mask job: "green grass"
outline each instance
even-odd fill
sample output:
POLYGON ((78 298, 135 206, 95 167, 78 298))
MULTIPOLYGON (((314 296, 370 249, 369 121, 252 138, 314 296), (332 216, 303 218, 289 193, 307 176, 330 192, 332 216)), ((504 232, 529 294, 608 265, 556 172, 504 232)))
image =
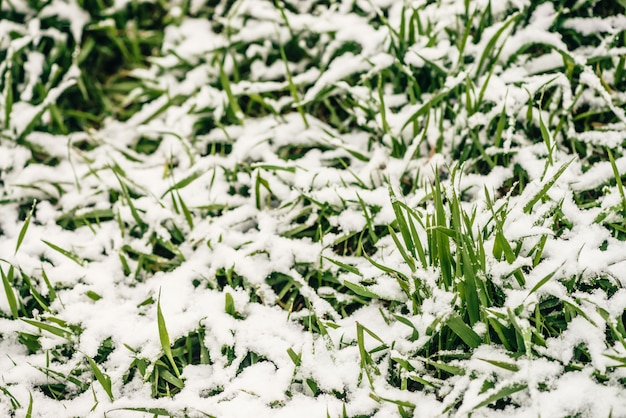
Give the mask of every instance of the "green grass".
MULTIPOLYGON (((618 1, 534 2, 522 9, 492 4, 482 9, 464 0, 452 15, 446 2, 415 2, 380 8, 373 3, 342 3, 353 23, 386 34, 370 53, 372 34, 353 39, 330 19, 340 14, 337 2, 263 2, 271 19, 246 8, 244 2, 210 0, 204 3, 132 2, 116 11, 108 1, 77 1, 90 19, 79 40, 73 37, 69 21, 57 15, 41 17, 41 38, 29 37, 25 25, 44 5, 30 0, 23 10, 3 3, 0 19, 17 23, 0 49, 0 154, 15 157, 0 161, 0 203, 4 218, 0 226, 2 294, 0 339, 6 339, 12 368, 28 367, 40 371, 40 380, 20 382, 8 368, 0 386, 0 405, 15 415, 37 416, 37 411, 73 402, 83 408, 85 393, 92 392, 89 409, 102 414, 122 410, 165 416, 196 414, 219 416, 243 392, 269 411, 296 405, 300 396, 323 401, 327 416, 420 415, 422 396, 438 405, 440 415, 494 414, 529 410, 528 402, 556 390, 557 383, 584 370, 593 385, 625 394, 626 336, 621 266, 626 238, 625 148, 624 133, 624 33, 578 31, 572 19, 624 17, 624 4, 618 1), (288 368, 293 378, 270 400, 257 387, 230 390, 258 370, 288 368), (333 79, 334 63, 360 56, 362 68, 333 79), (150 324, 131 344, 122 322, 150 324), (536 10, 552 16, 544 28, 531 28, 536 10), (245 328, 263 316, 277 322, 272 329, 245 328), (544 35, 528 43, 517 38, 528 27, 544 35), (179 323, 163 314, 166 302, 181 310, 179 323), (545 376, 529 378, 536 364, 550 364, 545 376), (338 381, 330 378, 330 363, 343 372, 338 381), (106 321, 118 308, 130 317, 106 321), (28 64, 40 59, 41 73, 32 73, 28 64), (255 28, 268 23, 273 30, 258 34, 255 28), (577 342, 559 351, 560 339, 577 342), (199 401, 181 406, 179 398, 199 401), (195 381, 203 369, 206 382, 195 381), (303 23, 304 14, 318 26, 303 23), (367 397, 373 404, 356 404, 367 397)), ((585 416, 584 406, 574 405, 571 416, 585 416)))

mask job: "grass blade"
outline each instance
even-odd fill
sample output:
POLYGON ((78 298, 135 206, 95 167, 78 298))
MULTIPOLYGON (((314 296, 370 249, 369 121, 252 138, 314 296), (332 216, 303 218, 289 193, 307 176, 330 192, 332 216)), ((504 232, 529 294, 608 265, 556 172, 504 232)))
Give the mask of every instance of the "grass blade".
POLYGON ((467 325, 458 314, 453 314, 447 321, 447 326, 471 348, 477 348, 482 342, 480 336, 467 325))
POLYGON ((36 198, 33 202, 31 209, 28 214, 20 231, 16 245, 15 251, 15 255, 18 251, 23 241, 32 218, 36 203, 37 203, 36 198))
POLYGON ((157 319, 159 336, 162 348, 172 367, 175 373, 176 377, 180 378, 180 373, 176 364, 173 357, 169 335, 167 330, 166 325, 161 308, 160 301, 161 295, 159 291, 159 295, 157 305, 157 319))
POLYGON ((607 147, 607 152, 609 159, 613 172, 615 178, 618 191, 622 199, 622 210, 624 215, 626 215, 626 196, 624 190, 623 184, 621 178, 621 176, 618 169, 611 149, 607 147))
POLYGON ((296 353, 292 348, 288 348, 287 351, 288 354, 291 359, 296 367, 300 366, 301 364, 301 356, 296 353))
POLYGON ((360 284, 353 283, 347 280, 344 280, 344 285, 354 292, 360 296, 375 299, 380 299, 380 296, 372 292, 363 286, 359 285, 360 284))
POLYGON ((325 256, 321 257, 327 260, 341 268, 344 269, 349 272, 359 276, 362 276, 361 272, 355 267, 337 260, 332 259, 325 256))
POLYGON ((4 270, 0 266, 0 274, 2 278, 3 285, 5 293, 10 309, 12 315, 14 319, 17 319, 19 315, 18 310, 18 303, 14 292, 12 286, 13 279, 14 273, 14 269, 13 265, 11 265, 7 274, 5 276, 4 270))
POLYGON ((183 188, 187 186, 200 177, 205 173, 201 171, 194 171, 189 175, 176 183, 170 187, 161 195, 161 199, 167 195, 170 192, 174 190, 178 190, 183 188))
POLYGON ((58 252, 73 261, 80 266, 83 267, 85 263, 85 260, 75 254, 60 247, 48 241, 44 240, 41 241, 44 243, 52 249, 58 252))
POLYGON ((559 170, 552 176, 548 182, 546 182, 539 192, 525 205, 523 209, 524 213, 530 213, 534 205, 543 197, 544 197, 549 190, 555 183, 568 167, 575 159, 571 159, 571 160, 561 166, 559 170))
POLYGON ((513 394, 520 391, 524 390, 528 387, 526 383, 516 383, 502 388, 474 407, 473 410, 478 409, 493 403, 501 399, 508 397, 513 394))
POLYGON ((437 94, 429 100, 424 104, 409 117, 401 127, 400 132, 404 131, 407 126, 416 121, 419 117, 424 115, 434 106, 440 102, 447 97, 451 90, 445 90, 437 94))
POLYGON ((44 331, 46 331, 52 334, 67 340, 70 341, 72 336, 73 335, 71 331, 49 324, 40 321, 22 318, 22 322, 23 321, 44 331))
POLYGON ((111 381, 110 377, 102 372, 96 363, 91 357, 86 357, 94 374, 96 378, 107 394, 112 403, 114 400, 113 393, 112 395, 111 381))

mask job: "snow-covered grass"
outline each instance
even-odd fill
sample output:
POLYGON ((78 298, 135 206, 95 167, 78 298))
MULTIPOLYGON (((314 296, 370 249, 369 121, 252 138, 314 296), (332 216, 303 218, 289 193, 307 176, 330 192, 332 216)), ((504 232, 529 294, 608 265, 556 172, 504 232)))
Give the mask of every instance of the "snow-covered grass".
POLYGON ((345 417, 436 416, 626 417, 626 152, 626 19, 623 0, 536 1, 386 0, 210 0, 204 1, 12 0, 0 4, 0 415, 36 417, 87 416, 345 417))

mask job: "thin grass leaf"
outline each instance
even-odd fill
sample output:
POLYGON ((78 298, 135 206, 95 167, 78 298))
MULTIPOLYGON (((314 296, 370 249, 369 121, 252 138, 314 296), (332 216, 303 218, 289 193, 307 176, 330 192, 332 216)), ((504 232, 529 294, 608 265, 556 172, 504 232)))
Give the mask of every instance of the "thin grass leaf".
POLYGON ((504 104, 501 111, 497 121, 496 130, 494 137, 494 145, 496 148, 500 148, 502 144, 502 135, 507 122, 506 105, 504 104))
POLYGON ((337 260, 335 260, 325 256, 321 256, 328 261, 349 272, 359 276, 362 276, 361 272, 355 267, 337 260))
POLYGON ((4 129, 9 130, 14 98, 13 97, 13 84, 11 67, 13 61, 10 55, 4 58, 8 60, 7 69, 5 75, 5 91, 4 95, 5 99, 5 108, 4 129))
POLYGON ((500 361, 493 360, 481 358, 478 358, 481 360, 500 368, 510 371, 515 372, 519 371, 519 366, 513 363, 504 362, 500 361))
POLYGON ((530 212, 535 204, 546 195, 546 194, 568 167, 574 160, 573 158, 561 166, 557 172, 548 180, 537 194, 535 194, 523 208, 524 213, 530 213, 530 212))
POLYGON ((382 401, 396 404, 397 405, 413 409, 415 408, 415 404, 412 403, 407 401, 394 400, 387 398, 381 397, 371 392, 370 397, 371 398, 378 402, 382 402, 382 401))
POLYGON ((552 152, 552 143, 553 141, 551 135, 546 126, 543 120, 542 113, 540 110, 539 114, 540 128, 541 135, 547 150, 547 156, 549 165, 553 165, 552 152))
POLYGON ((161 295, 159 291, 159 295, 157 303, 157 317, 158 329, 161 346, 173 369, 177 377, 180 378, 180 373, 172 355, 171 346, 169 335, 166 326, 165 319, 164 319, 160 304, 160 299, 161 295))
POLYGON ((183 188, 187 186, 200 177, 206 173, 202 171, 194 171, 189 175, 176 183, 170 187, 161 195, 161 199, 165 197, 168 193, 174 190, 178 190, 183 188))
POLYGON ((407 264, 413 273, 417 270, 413 259, 407 253, 403 246, 400 242, 395 232, 392 227, 388 224, 388 229, 396 246, 396 247, 405 261, 406 265, 407 264))
POLYGON ((406 325, 412 329, 412 336, 410 337, 410 341, 414 341, 418 339, 419 337, 419 333, 417 329, 413 323, 408 319, 402 316, 397 314, 393 314, 393 317, 397 320, 405 325, 406 325))
POLYGON ((33 202, 31 209, 28 214, 26 218, 18 236, 18 237, 14 254, 18 254, 17 253, 22 243, 27 231, 31 221, 37 201, 36 198, 33 202))
POLYGON ((406 376, 411 380, 426 386, 429 386, 436 389, 440 388, 441 386, 440 384, 429 381, 424 378, 414 374, 410 374, 406 376))
POLYGON ((383 265, 379 263, 378 263, 374 260, 366 253, 361 244, 361 252, 366 259, 373 265, 381 270, 382 270, 390 274, 399 278, 408 283, 409 282, 409 278, 404 274, 399 271, 383 265))
POLYGON ((500 37, 507 28, 518 20, 523 16, 521 13, 515 13, 510 17, 494 35, 489 41, 485 47, 477 65, 476 70, 476 75, 480 75, 482 72, 482 68, 486 59, 492 55, 492 51, 500 37))
POLYGON ((21 320, 44 331, 46 331, 52 334, 67 340, 70 341, 73 333, 69 330, 39 321, 25 318, 21 318, 21 320))
POLYGON ((550 280, 564 264, 563 262, 559 267, 552 272, 547 275, 537 282, 530 291, 526 298, 527 298, 538 290, 550 280))
POLYGON ((616 182, 617 187, 620 195, 622 199, 622 209, 624 214, 626 215, 626 196, 620 174, 618 169, 611 149, 607 147, 606 149, 612 169, 616 182))
POLYGON ((190 229, 192 230, 194 229, 194 225, 193 218, 186 204, 178 192, 179 191, 176 191, 176 195, 186 221, 190 229))
POLYGON ((449 364, 435 361, 428 359, 424 359, 425 362, 430 365, 447 373, 454 375, 461 376, 465 375, 466 371, 462 368, 458 366, 454 366, 449 364))
POLYGON ((235 309, 234 300, 231 294, 227 292, 225 294, 225 312, 231 316, 235 318, 239 317, 238 316, 235 309))
POLYGON ((257 173, 255 184, 255 197, 256 207, 260 210, 262 206, 261 203, 261 186, 272 196, 272 192, 270 187, 269 182, 260 175, 260 169, 257 173))
POLYGON ((447 227, 448 219, 443 202, 443 196, 438 175, 435 179, 435 184, 432 190, 434 199, 435 213, 435 225, 428 229, 433 238, 430 250, 431 255, 434 261, 433 265, 439 265, 441 272, 444 285, 446 289, 451 288, 453 281, 453 259, 450 244, 450 238, 456 238, 456 231, 447 227))
POLYGON ((436 105, 443 100, 450 94, 450 90, 444 90, 433 97, 424 104, 409 117, 402 126, 399 132, 402 132, 409 125, 414 122, 420 117, 424 115, 429 112, 432 107, 436 105))
POLYGON ((257 168, 268 171, 284 171, 290 173, 295 173, 296 171, 296 167, 290 166, 282 166, 271 164, 252 164, 251 163, 250 168, 255 169, 257 168))
POLYGON ((33 284, 29 276, 27 275, 20 269, 20 275, 22 279, 28 287, 30 294, 40 307, 45 311, 50 312, 49 305, 45 300, 43 296, 39 293, 33 284))
POLYGON ((123 411, 140 412, 152 414, 155 416, 164 416, 169 417, 173 416, 169 411, 163 408, 140 407, 135 408, 116 408, 109 411, 123 411))
POLYGON ((472 410, 476 410, 480 408, 484 407, 504 398, 506 398, 517 392, 527 389, 528 385, 525 383, 514 383, 516 384, 509 385, 502 388, 495 393, 491 395, 483 401, 472 408, 472 410))
POLYGON ((112 403, 114 399, 112 392, 111 381, 110 377, 102 372, 96 363, 91 357, 87 357, 87 359, 93 372, 95 377, 107 394, 112 403))
POLYGON ((365 217, 368 234, 373 244, 374 244, 378 241, 378 237, 376 236, 375 231, 374 225, 367 206, 359 194, 360 193, 356 193, 357 198, 365 217))
MULTIPOLYGON (((48 290, 48 296, 50 300, 50 302, 52 302, 57 299, 57 295, 55 290, 50 281, 46 273, 45 268, 44 270, 42 266, 42 279, 43 277, 45 283, 48 290)), ((62 302, 61 305, 63 306, 62 302)))
POLYGON ((465 323, 459 315, 455 313, 450 316, 446 323, 447 326, 459 337, 471 348, 477 348, 482 342, 481 337, 472 329, 465 323))
MULTIPOLYGON (((20 403, 10 391, 6 388, 2 386, 0 386, 0 392, 4 393, 10 400, 11 405, 14 410, 22 407, 20 403)), ((31 397, 32 399, 32 394, 31 397)))
POLYGON ((361 324, 357 322, 356 324, 357 330, 357 345, 359 350, 360 358, 360 364, 361 370, 365 372, 371 387, 373 390, 373 380, 372 373, 380 376, 380 371, 378 368, 371 355, 365 347, 364 338, 364 328, 361 324))
POLYGON ((17 299, 13 290, 12 284, 14 275, 14 269, 13 265, 11 265, 7 274, 5 275, 4 271, 0 265, 0 275, 1 275, 6 298, 10 308, 11 313, 14 319, 17 319, 19 316, 18 308, 19 308, 18 304, 17 299))
POLYGON ((25 418, 32 418, 33 404, 33 399, 32 394, 33 393, 29 392, 29 402, 27 410, 25 416, 25 418))
MULTIPOLYGON (((289 88, 292 97, 296 108, 301 117, 301 118, 306 129, 310 126, 305 112, 301 104, 301 102, 296 85, 294 83, 291 71, 289 68, 289 63, 287 59, 283 45, 280 42, 278 45, 281 58, 284 64, 286 74, 289 88)), ((283 13, 286 22, 287 21, 286 17, 283 13)))
POLYGON ((147 227, 146 223, 142 219, 139 215, 139 213, 135 207, 132 199, 129 192, 128 187, 122 180, 120 176, 118 175, 118 171, 111 167, 111 168, 119 183, 121 188, 121 192, 124 198, 130 209, 131 215, 137 224, 142 230, 143 233, 147 227))
POLYGON ((80 266, 83 267, 86 261, 77 255, 54 244, 48 241, 42 239, 41 241, 52 249, 58 252, 73 261, 80 266))
POLYGON ((179 389, 183 389, 184 388, 184 384, 183 380, 178 377, 174 376, 168 369, 164 368, 162 368, 159 375, 160 377, 161 378, 174 386, 179 389))
POLYGON ((289 356, 296 367, 299 367, 301 364, 301 356, 296 353, 292 348, 289 348, 286 350, 289 356))
POLYGON ((412 235, 399 203, 396 199, 395 193, 393 191, 390 186, 389 192, 392 205, 397 223, 407 249, 413 257, 416 257, 415 245, 412 238, 412 235))
POLYGON ((355 283, 353 283, 347 280, 344 280, 343 284, 355 293, 360 296, 369 298, 374 299, 380 299, 381 297, 375 293, 360 285, 355 283))
POLYGON ((409 241, 414 249, 411 253, 415 256, 414 252, 416 252, 418 258, 422 264, 422 268, 427 268, 428 265, 425 251, 418 233, 417 228, 415 224, 414 219, 418 222, 421 228, 424 228, 424 224, 418 215, 414 210, 410 208, 404 203, 397 200, 394 202, 399 208, 403 208, 406 212, 408 216, 407 216, 405 224, 408 224, 409 229, 410 233, 410 237, 409 241))

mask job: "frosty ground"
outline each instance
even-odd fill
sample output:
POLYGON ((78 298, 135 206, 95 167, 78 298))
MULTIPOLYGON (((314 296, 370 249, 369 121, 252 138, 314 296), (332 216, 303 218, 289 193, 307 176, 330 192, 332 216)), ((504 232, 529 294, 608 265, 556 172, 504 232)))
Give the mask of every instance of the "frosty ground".
POLYGON ((343 1, 190 0, 186 1, 15 0, 0 2, 0 298, 0 416, 62 417, 205 416, 228 417, 466 417, 626 417, 626 196, 624 190, 626 127, 626 18, 622 1, 353 0, 343 1))

